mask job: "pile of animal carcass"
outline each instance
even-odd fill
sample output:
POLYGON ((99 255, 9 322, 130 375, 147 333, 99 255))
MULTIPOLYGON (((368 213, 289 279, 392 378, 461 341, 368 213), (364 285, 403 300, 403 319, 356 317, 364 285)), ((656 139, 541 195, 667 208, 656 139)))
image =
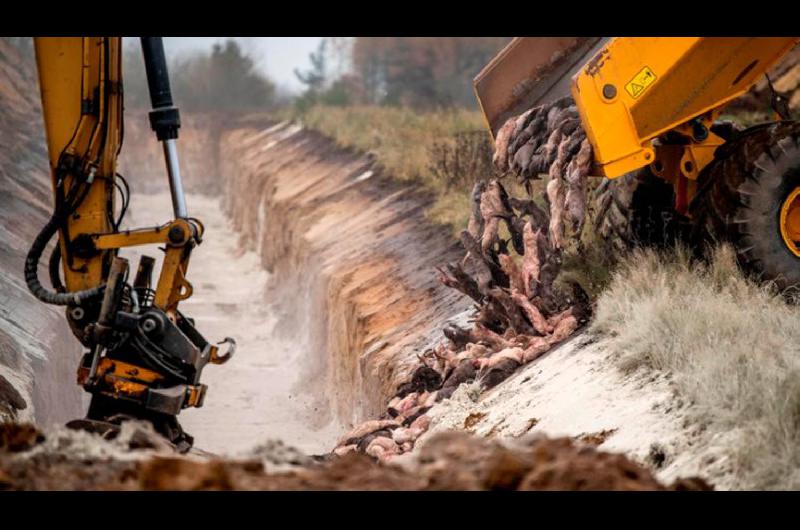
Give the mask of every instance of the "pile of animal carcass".
POLYGON ((415 441, 430 425, 425 413, 437 402, 450 397, 459 385, 477 380, 484 390, 497 385, 524 364, 531 362, 571 335, 590 317, 591 307, 588 297, 578 283, 571 282, 569 293, 558 292, 553 284, 559 274, 567 235, 580 233, 585 219, 588 175, 592 164, 593 154, 572 99, 564 98, 551 104, 537 107, 507 121, 497 133, 493 161, 500 171, 514 174, 525 184, 529 197, 511 198, 499 180, 476 183, 472 192, 472 211, 468 226, 459 237, 466 254, 462 261, 437 268, 440 281, 470 297, 477 305, 471 329, 449 324, 443 331, 446 340, 420 356, 420 365, 391 401, 383 418, 359 425, 340 439, 333 453, 342 455, 355 450, 386 461, 413 448, 415 441), (529 181, 540 178, 544 173, 550 177, 541 201, 548 206, 542 209, 531 196, 529 181), (501 225, 505 225, 509 238, 501 237, 501 225))

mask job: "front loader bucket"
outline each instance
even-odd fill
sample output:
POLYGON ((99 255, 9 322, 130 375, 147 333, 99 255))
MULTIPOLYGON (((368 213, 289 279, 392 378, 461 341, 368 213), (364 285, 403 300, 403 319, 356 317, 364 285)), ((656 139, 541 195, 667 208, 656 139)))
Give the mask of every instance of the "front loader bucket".
POLYGON ((474 89, 485 118, 493 136, 508 118, 521 113, 534 106, 550 102, 570 93, 570 78, 610 39, 601 37, 516 37, 495 56, 485 68, 474 78, 474 89))

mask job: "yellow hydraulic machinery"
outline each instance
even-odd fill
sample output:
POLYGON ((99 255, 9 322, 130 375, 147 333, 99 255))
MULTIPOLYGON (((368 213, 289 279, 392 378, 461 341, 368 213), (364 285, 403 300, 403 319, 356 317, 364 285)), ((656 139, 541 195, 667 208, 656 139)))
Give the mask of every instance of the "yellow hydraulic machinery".
MULTIPOLYGON (((726 105, 747 91, 800 41, 797 37, 619 37, 613 38, 553 37, 547 38, 516 38, 475 77, 475 91, 492 135, 496 133, 506 120, 532 107, 571 93, 594 153, 594 174, 611 179, 636 174, 638 179, 659 179, 671 185, 673 211, 691 225, 690 233, 699 241, 729 240, 735 246, 742 264, 760 278, 774 281, 783 289, 800 283, 800 126, 790 118, 785 98, 773 91, 773 107, 779 119, 743 130, 718 120, 726 105)), ((653 205, 640 205, 652 211, 653 205)))
POLYGON ((181 451, 189 450, 194 440, 179 425, 175 417, 184 407, 201 407, 207 387, 199 382, 202 369, 208 363, 222 364, 232 356, 235 342, 224 355, 195 329, 193 320, 182 314, 177 305, 193 294, 186 273, 192 249, 203 241, 203 224, 189 215, 182 185, 176 144, 180 125, 179 110, 173 103, 162 40, 154 36, 141 39, 152 108, 149 121, 164 150, 173 206, 173 218, 160 226, 122 231, 120 225, 129 203, 131 193, 124 178, 116 172, 117 158, 123 142, 123 90, 120 37, 36 37, 35 47, 55 203, 53 214, 32 245, 25 266, 26 281, 33 295, 45 303, 66 306, 68 323, 78 340, 88 349, 78 370, 78 382, 93 395, 86 419, 71 422, 72 426, 112 433, 125 418, 147 419, 181 451), (143 244, 163 244, 164 258, 157 284, 152 287, 155 259, 143 255, 133 276, 127 260, 117 255, 119 249, 143 244), (39 277, 39 263, 48 243, 57 234, 59 238, 48 263, 51 288, 44 287, 39 277))

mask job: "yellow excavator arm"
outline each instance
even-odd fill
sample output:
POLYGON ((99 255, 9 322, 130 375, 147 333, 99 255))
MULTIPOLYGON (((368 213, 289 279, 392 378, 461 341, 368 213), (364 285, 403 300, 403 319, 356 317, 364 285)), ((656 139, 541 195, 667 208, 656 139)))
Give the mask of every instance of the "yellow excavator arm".
POLYGON ((67 318, 75 336, 89 349, 78 370, 78 382, 93 395, 87 418, 74 425, 104 431, 130 417, 148 420, 181 450, 188 450, 193 439, 181 429, 175 418, 182 408, 202 405, 206 388, 198 379, 207 362, 221 364, 231 357, 234 345, 224 356, 195 329, 193 321, 178 311, 178 304, 193 293, 186 276, 191 250, 203 240, 203 224, 188 215, 181 179, 176 146, 180 124, 179 111, 173 104, 163 46, 161 38, 141 38, 152 105, 150 123, 164 149, 173 205, 173 217, 160 226, 121 231, 120 224, 130 199, 130 189, 115 169, 123 138, 123 89, 121 37, 44 37, 34 39, 55 204, 53 215, 34 242, 26 260, 26 281, 32 293, 43 302, 67 307, 67 318), (146 244, 164 244, 165 254, 156 288, 150 287, 155 260, 143 255, 134 278, 130 283, 128 261, 116 255, 121 248, 146 244), (50 288, 44 286, 39 277, 39 264, 46 245, 58 233, 58 242, 50 258, 50 288), (116 204, 118 189, 123 203, 116 204))
POLYGON ((655 174, 672 183, 678 195, 676 210, 685 214, 695 191, 698 175, 712 160, 716 149, 725 141, 710 131, 711 126, 725 105, 745 92, 800 41, 797 37, 627 37, 605 38, 575 37, 514 38, 474 79, 475 92, 493 136, 507 119, 537 105, 571 94, 577 106, 583 127, 593 148, 596 175, 615 178, 649 165, 655 174), (658 141, 668 134, 686 139, 679 143, 658 141))
POLYGON ((74 198, 74 202, 81 202, 60 227, 59 250, 62 259, 66 293, 94 289, 103 284, 113 252, 108 251, 84 259, 70 247, 71 236, 112 232, 114 220, 109 217, 114 212, 116 199, 115 187, 117 154, 121 145, 122 111, 120 39, 96 37, 58 37, 54 38, 34 38, 50 166, 56 203, 65 205, 69 189, 86 196, 74 198), (92 182, 87 185, 80 183, 78 174, 91 175, 92 182))

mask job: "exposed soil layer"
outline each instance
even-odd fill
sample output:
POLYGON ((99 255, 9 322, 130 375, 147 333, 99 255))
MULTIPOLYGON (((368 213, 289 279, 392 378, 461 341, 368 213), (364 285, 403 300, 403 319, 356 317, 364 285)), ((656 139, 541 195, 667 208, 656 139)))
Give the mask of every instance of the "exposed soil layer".
MULTIPOLYGON (((40 109, 39 95, 33 58, 4 39, 0 39, 0 165, 0 419, 36 420, 39 424, 50 424, 69 420, 83 412, 81 396, 83 392, 74 384, 76 367, 82 351, 69 330, 62 309, 36 302, 28 291, 22 272, 28 248, 49 217, 52 206, 52 193, 40 109)), ((46 258, 40 266, 40 277, 46 277, 46 258)))
MULTIPOLYGON (((363 455, 352 454, 282 472, 265 472, 264 462, 257 458, 230 460, 181 457, 142 451, 140 457, 121 459, 76 457, 67 453, 37 452, 37 445, 46 443, 40 433, 28 426, 5 424, 0 427, 0 489, 145 490, 657 490, 705 490, 711 488, 700 479, 682 480, 668 486, 659 483, 650 472, 620 455, 600 452, 587 445, 577 445, 569 439, 531 438, 512 447, 493 441, 457 432, 438 434, 418 454, 416 460, 403 467, 382 465, 363 455), (5 439, 16 439, 16 445, 1 444, 5 439)), ((94 440, 98 444, 109 444, 101 440, 94 440)))

